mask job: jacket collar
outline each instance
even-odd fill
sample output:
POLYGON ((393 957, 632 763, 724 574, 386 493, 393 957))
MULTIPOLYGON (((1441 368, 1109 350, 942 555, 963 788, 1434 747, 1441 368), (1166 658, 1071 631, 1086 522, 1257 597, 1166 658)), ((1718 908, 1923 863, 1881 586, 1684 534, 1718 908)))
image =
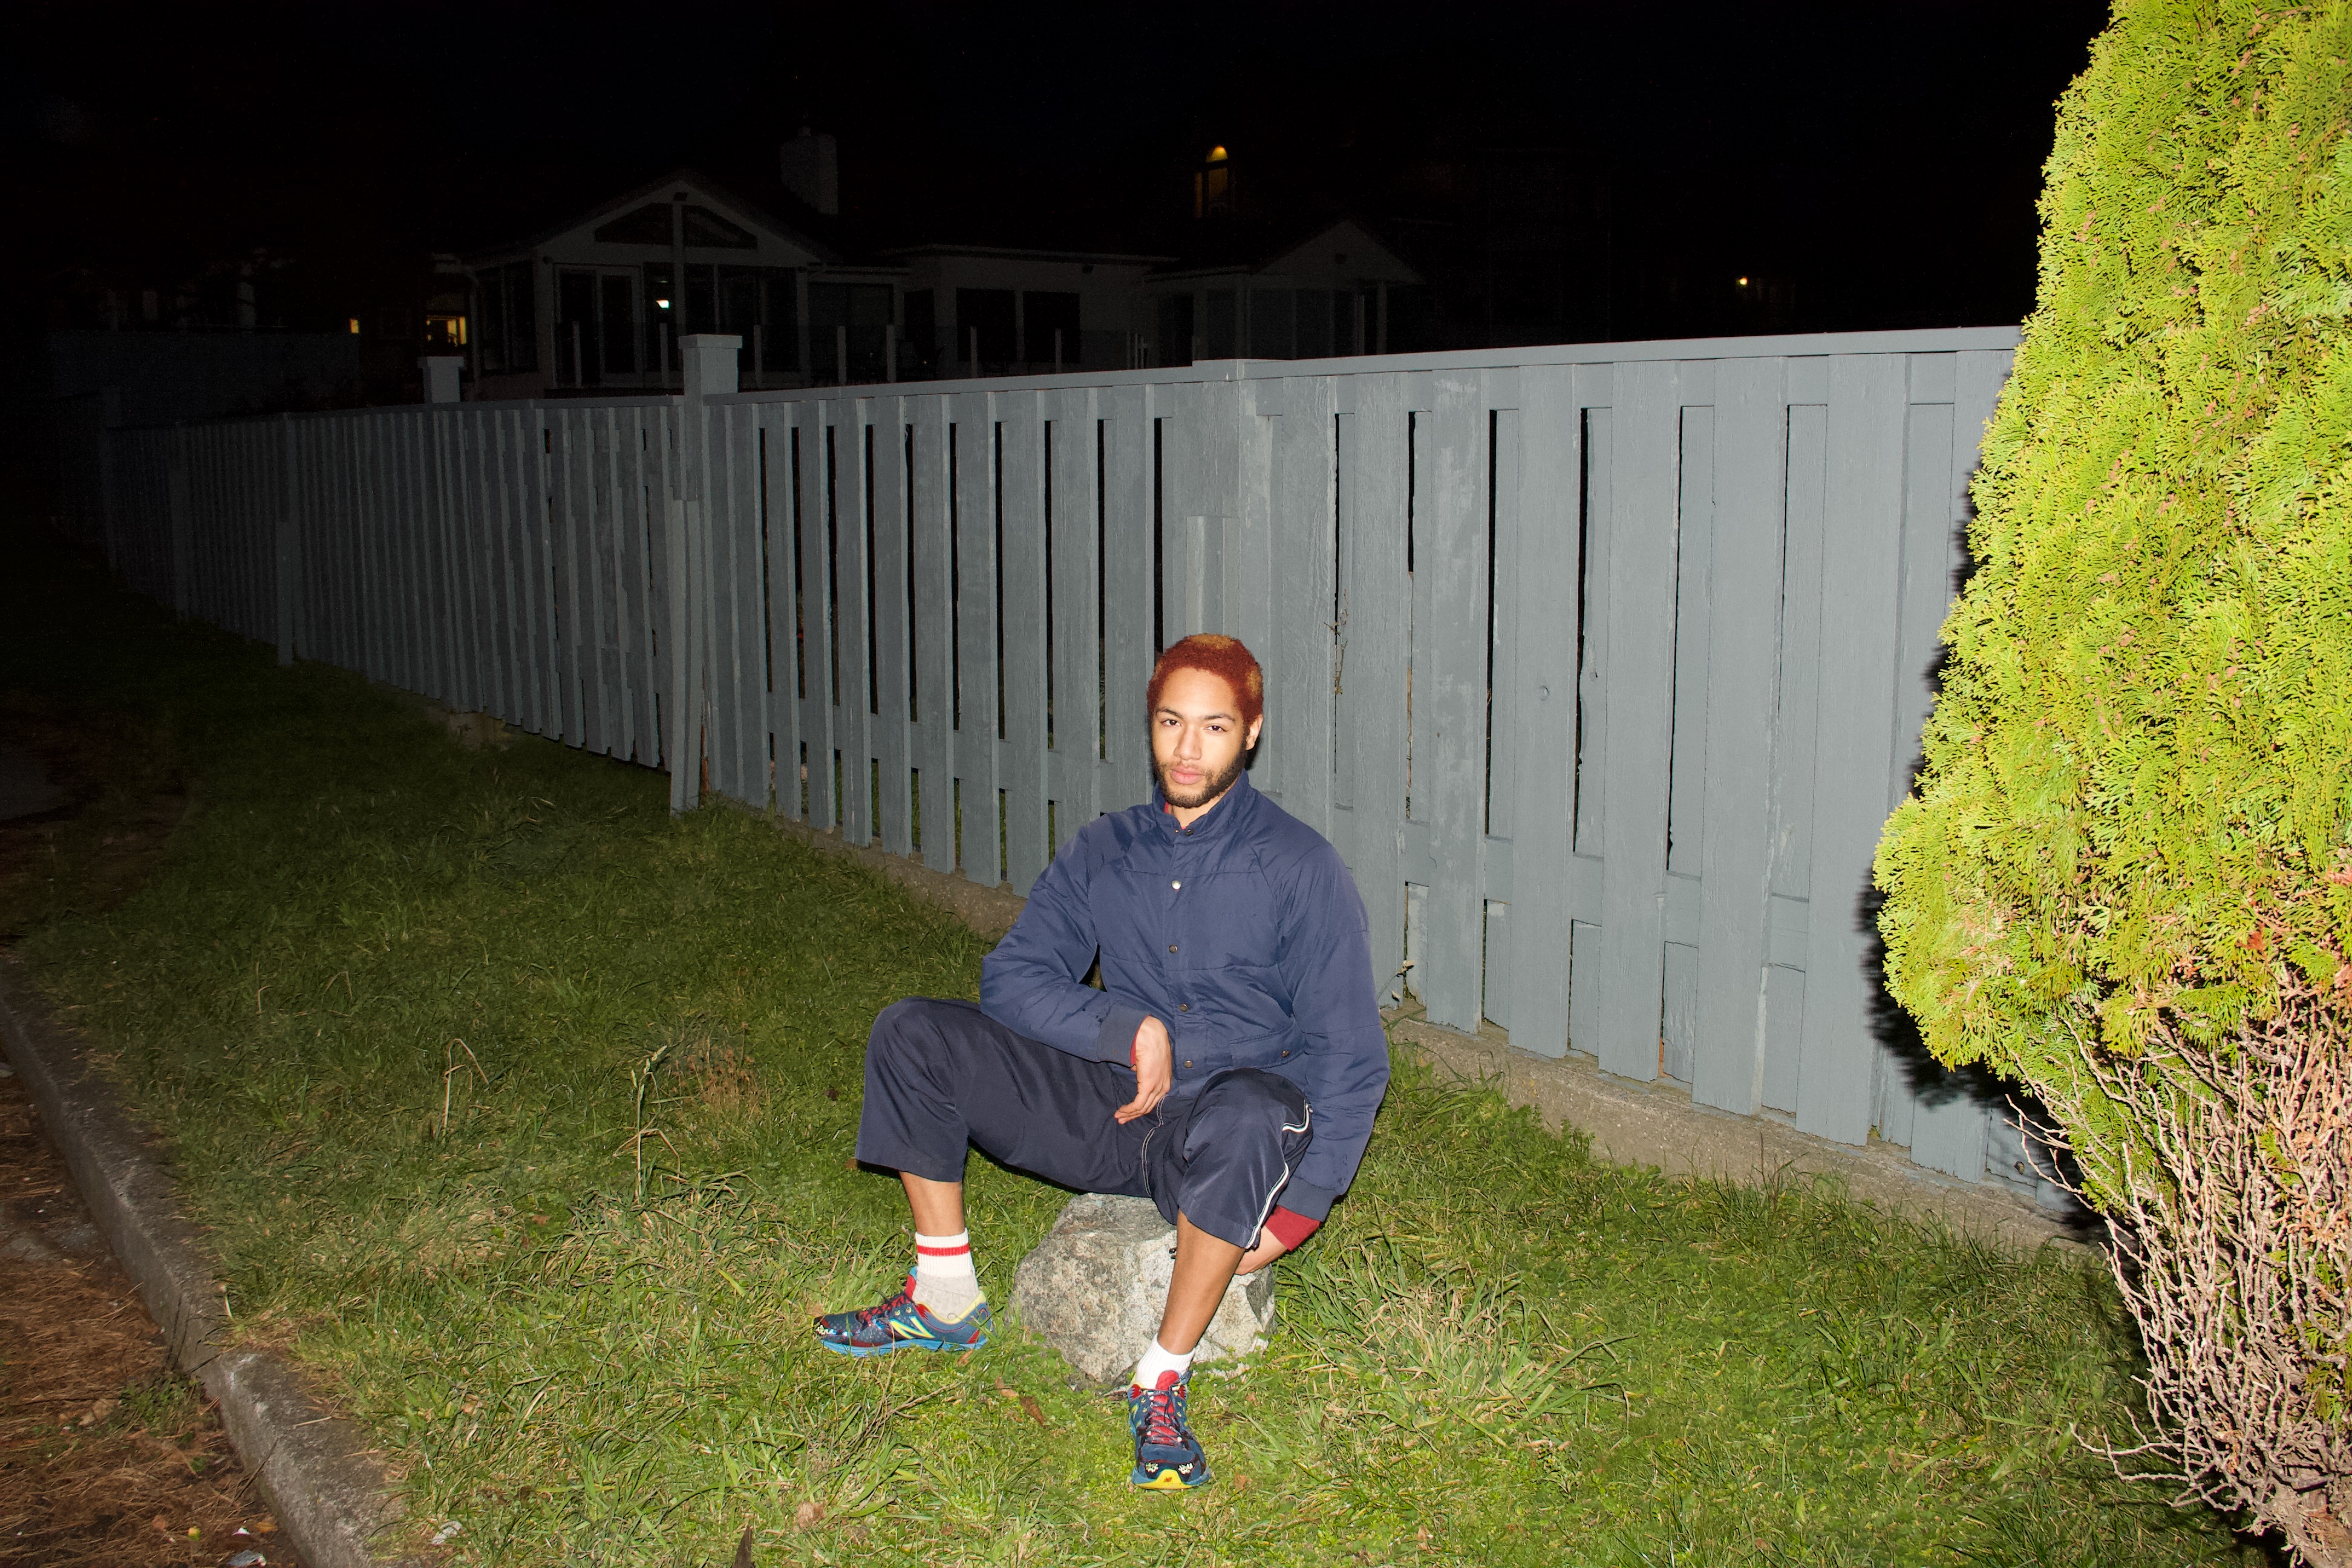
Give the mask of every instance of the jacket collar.
POLYGON ((1152 814, 1166 841, 1199 842, 1227 836, 1246 815, 1256 795, 1247 768, 1244 769, 1223 796, 1202 816, 1196 818, 1189 830, 1179 828, 1174 816, 1167 808, 1165 797, 1155 779, 1152 788, 1152 814))

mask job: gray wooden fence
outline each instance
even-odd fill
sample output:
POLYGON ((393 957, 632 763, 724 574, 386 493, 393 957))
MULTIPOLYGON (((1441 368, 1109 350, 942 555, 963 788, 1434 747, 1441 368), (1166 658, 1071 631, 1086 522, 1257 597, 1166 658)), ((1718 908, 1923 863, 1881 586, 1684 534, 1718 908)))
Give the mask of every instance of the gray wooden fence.
POLYGON ((419 406, 116 433, 109 451, 109 544, 131 584, 190 615, 593 751, 670 770, 677 806, 704 788, 1021 891, 1077 826, 1148 795, 1142 687, 1158 646, 1197 629, 1241 636, 1266 667, 1268 726, 1252 773, 1261 789, 1338 845, 1365 898, 1383 999, 1411 989, 1440 1025, 1496 1024, 1537 1053, 1589 1052, 1612 1074, 1681 1081, 1698 1102, 1856 1144, 1874 1132, 1932 1170, 2008 1184, 2053 1205, 1997 1102, 1880 1039, 1867 881, 1873 845, 1914 767, 1941 620, 1960 568, 1968 478, 2017 338, 2008 328, 1291 362, 1216 362, 1157 372, 737 394, 734 339, 690 339, 684 395, 419 406))

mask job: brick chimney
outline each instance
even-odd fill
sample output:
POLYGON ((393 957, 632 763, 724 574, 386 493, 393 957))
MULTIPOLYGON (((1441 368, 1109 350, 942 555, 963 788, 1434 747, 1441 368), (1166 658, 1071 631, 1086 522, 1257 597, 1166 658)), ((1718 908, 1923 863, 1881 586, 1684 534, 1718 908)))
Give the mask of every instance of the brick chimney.
POLYGON ((796 137, 783 143, 780 151, 780 174, 785 189, 818 213, 830 216, 840 214, 837 145, 834 134, 816 132, 804 125, 796 137))

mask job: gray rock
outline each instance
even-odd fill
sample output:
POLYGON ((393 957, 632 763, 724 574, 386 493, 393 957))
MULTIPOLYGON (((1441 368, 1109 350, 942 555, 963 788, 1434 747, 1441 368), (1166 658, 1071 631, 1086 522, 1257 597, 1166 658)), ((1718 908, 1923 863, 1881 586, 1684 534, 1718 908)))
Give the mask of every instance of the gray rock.
MULTIPOLYGON (((1012 1304, 1028 1330, 1061 1353, 1082 1376, 1103 1384, 1129 1372, 1158 1327, 1172 1270, 1175 1232, 1148 1199, 1114 1195, 1081 1195, 1069 1202, 1048 1236, 1018 1265, 1012 1304)), ((1196 1352, 1195 1364, 1235 1360, 1264 1349, 1274 1322, 1273 1270, 1265 1268, 1233 1280, 1196 1352)))

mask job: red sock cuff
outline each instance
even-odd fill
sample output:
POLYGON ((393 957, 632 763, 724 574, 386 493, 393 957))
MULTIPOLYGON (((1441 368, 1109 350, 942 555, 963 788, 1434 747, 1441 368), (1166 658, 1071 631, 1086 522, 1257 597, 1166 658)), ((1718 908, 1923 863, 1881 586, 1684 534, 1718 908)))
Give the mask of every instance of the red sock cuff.
POLYGON ((969 1243, 953 1247, 936 1247, 925 1246, 919 1243, 916 1249, 919 1257, 942 1257, 968 1255, 972 1250, 969 1243))
POLYGON ((1321 1222, 1297 1214, 1277 1205, 1269 1214, 1264 1225, 1264 1229, 1280 1241, 1286 1250, 1295 1250, 1318 1228, 1321 1222))

